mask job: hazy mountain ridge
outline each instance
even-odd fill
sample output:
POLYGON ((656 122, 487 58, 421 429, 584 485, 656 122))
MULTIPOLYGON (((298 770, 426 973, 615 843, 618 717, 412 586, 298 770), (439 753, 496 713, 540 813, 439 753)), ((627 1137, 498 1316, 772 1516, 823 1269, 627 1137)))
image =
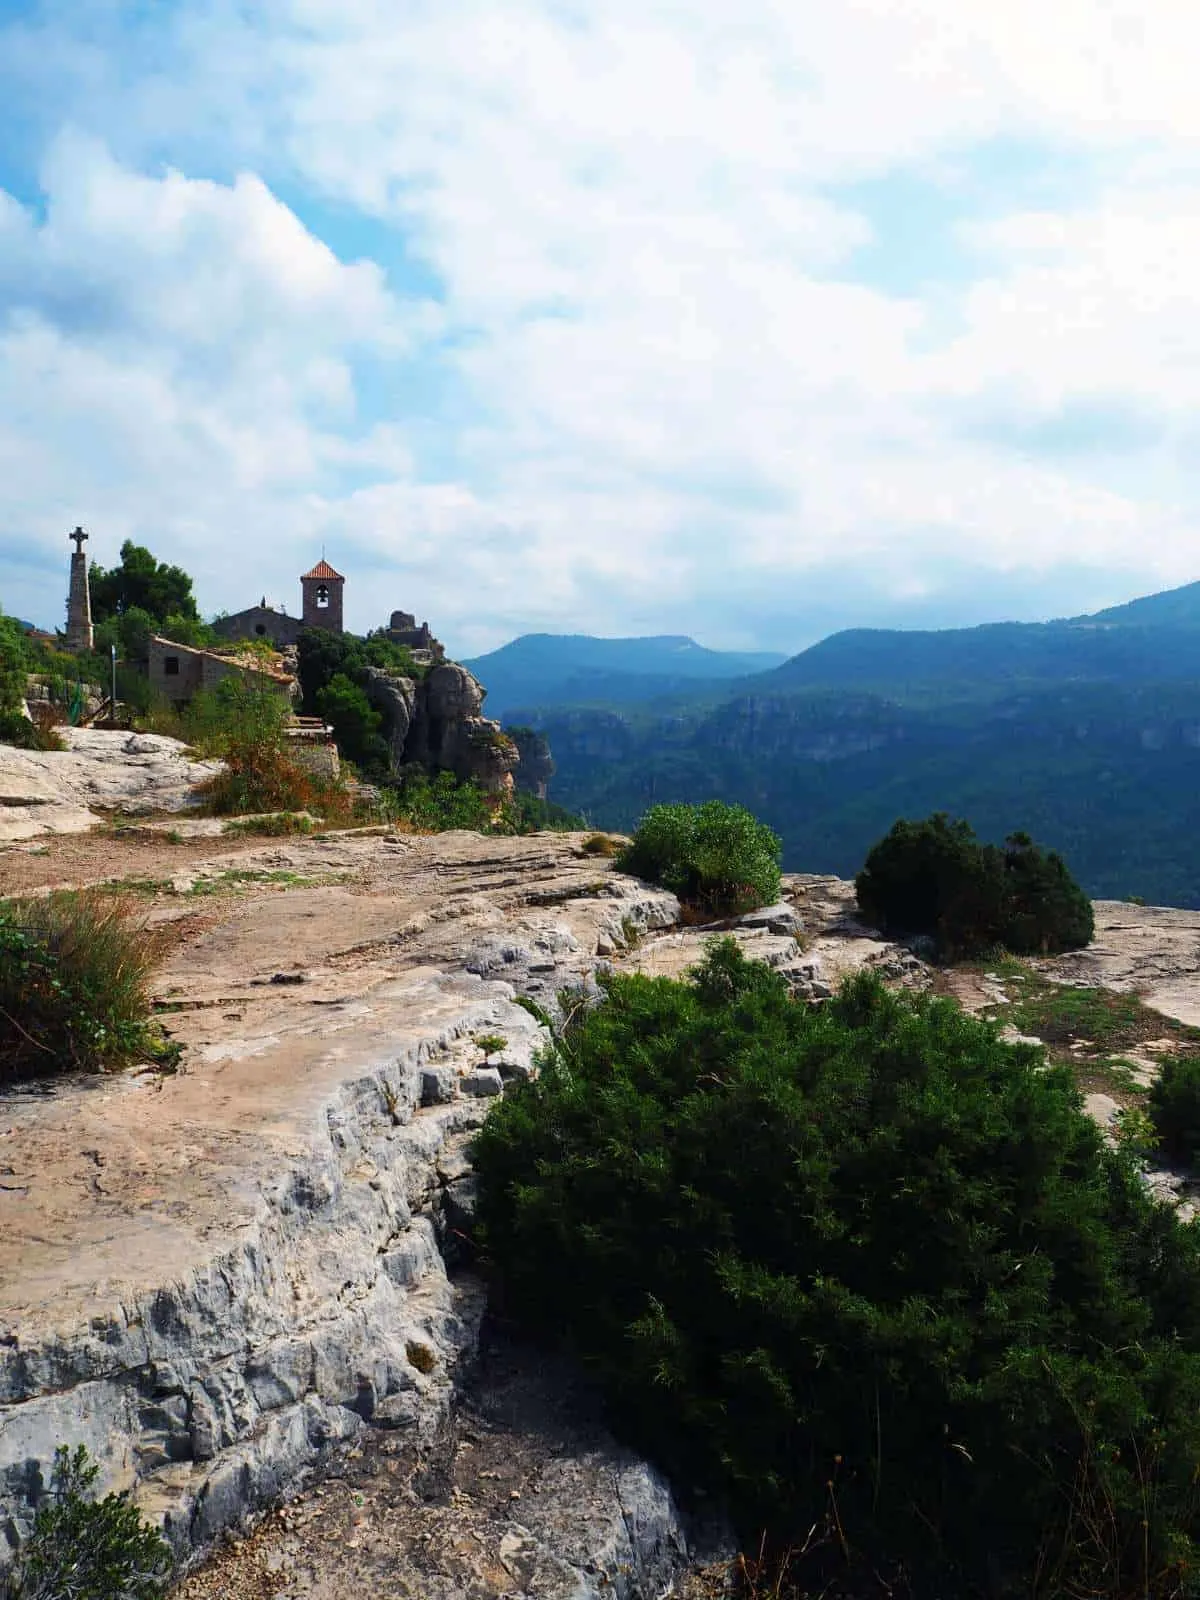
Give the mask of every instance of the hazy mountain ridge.
POLYGON ((1200 907, 1200 583, 1093 616, 1042 624, 1000 624, 933 634, 853 629, 832 636, 769 672, 639 705, 514 708, 509 720, 530 720, 548 735, 558 769, 551 796, 600 825, 629 828, 653 801, 719 797, 745 802, 783 835, 788 868, 852 874, 871 843, 898 817, 945 809, 970 818, 982 835, 996 839, 1018 826, 1064 852, 1089 893, 1119 897, 1135 894, 1157 903, 1200 907))
POLYGON ((526 634, 489 653, 462 663, 487 687, 489 714, 506 715, 515 704, 544 708, 569 704, 641 703, 687 689, 700 681, 717 685, 729 680, 770 670, 787 660, 782 652, 733 652, 708 649, 684 634, 611 639, 580 635, 526 634))

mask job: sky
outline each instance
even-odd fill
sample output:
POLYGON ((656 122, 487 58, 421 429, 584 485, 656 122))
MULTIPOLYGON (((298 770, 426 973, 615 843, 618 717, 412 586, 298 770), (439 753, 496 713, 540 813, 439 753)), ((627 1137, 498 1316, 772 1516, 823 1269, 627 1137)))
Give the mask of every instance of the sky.
POLYGON ((1200 577, 1200 94, 1200 6, 1187 0, 451 0, 0 0, 0 607, 45 625, 62 623, 71 527, 85 525, 92 559, 110 564, 128 537, 192 572, 205 615, 267 599, 298 608, 300 575, 323 553, 346 577, 347 625, 365 631, 399 607, 428 619, 454 654, 473 655, 523 632, 689 633, 711 647, 794 650, 843 626, 938 626, 1075 614, 1200 577))

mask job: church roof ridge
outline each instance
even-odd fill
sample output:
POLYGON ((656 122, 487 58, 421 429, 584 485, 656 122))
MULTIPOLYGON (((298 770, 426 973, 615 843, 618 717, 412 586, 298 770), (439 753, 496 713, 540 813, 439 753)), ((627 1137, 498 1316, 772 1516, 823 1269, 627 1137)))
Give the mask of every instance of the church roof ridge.
POLYGON ((343 575, 337 572, 323 557, 310 571, 302 575, 302 580, 307 579, 334 579, 342 581, 346 581, 343 575))

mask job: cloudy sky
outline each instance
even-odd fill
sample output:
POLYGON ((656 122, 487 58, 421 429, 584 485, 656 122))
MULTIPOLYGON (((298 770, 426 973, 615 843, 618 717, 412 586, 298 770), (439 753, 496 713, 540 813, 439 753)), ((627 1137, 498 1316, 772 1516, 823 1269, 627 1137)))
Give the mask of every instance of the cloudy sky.
POLYGON ((347 577, 348 622, 365 629, 397 606, 420 613, 460 655, 527 631, 688 632, 712 646, 793 649, 847 624, 927 625, 1068 614, 1200 577, 1200 94, 1200 7, 1192 0, 217 0, 0 0, 0 605, 46 624, 62 619, 69 528, 82 521, 102 562, 129 536, 193 571, 205 613, 267 597, 295 605, 298 574, 325 550, 347 577))

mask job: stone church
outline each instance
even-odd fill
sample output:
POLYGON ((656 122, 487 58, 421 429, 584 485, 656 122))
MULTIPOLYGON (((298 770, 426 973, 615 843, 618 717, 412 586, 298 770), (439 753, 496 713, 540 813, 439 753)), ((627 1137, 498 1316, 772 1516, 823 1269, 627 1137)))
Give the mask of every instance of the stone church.
POLYGON ((219 637, 234 640, 263 638, 280 647, 294 645, 305 628, 317 628, 340 634, 344 631, 344 578, 323 557, 311 570, 301 576, 301 614, 297 617, 289 616, 286 611, 267 604, 265 595, 259 604, 219 619, 212 624, 219 637))

